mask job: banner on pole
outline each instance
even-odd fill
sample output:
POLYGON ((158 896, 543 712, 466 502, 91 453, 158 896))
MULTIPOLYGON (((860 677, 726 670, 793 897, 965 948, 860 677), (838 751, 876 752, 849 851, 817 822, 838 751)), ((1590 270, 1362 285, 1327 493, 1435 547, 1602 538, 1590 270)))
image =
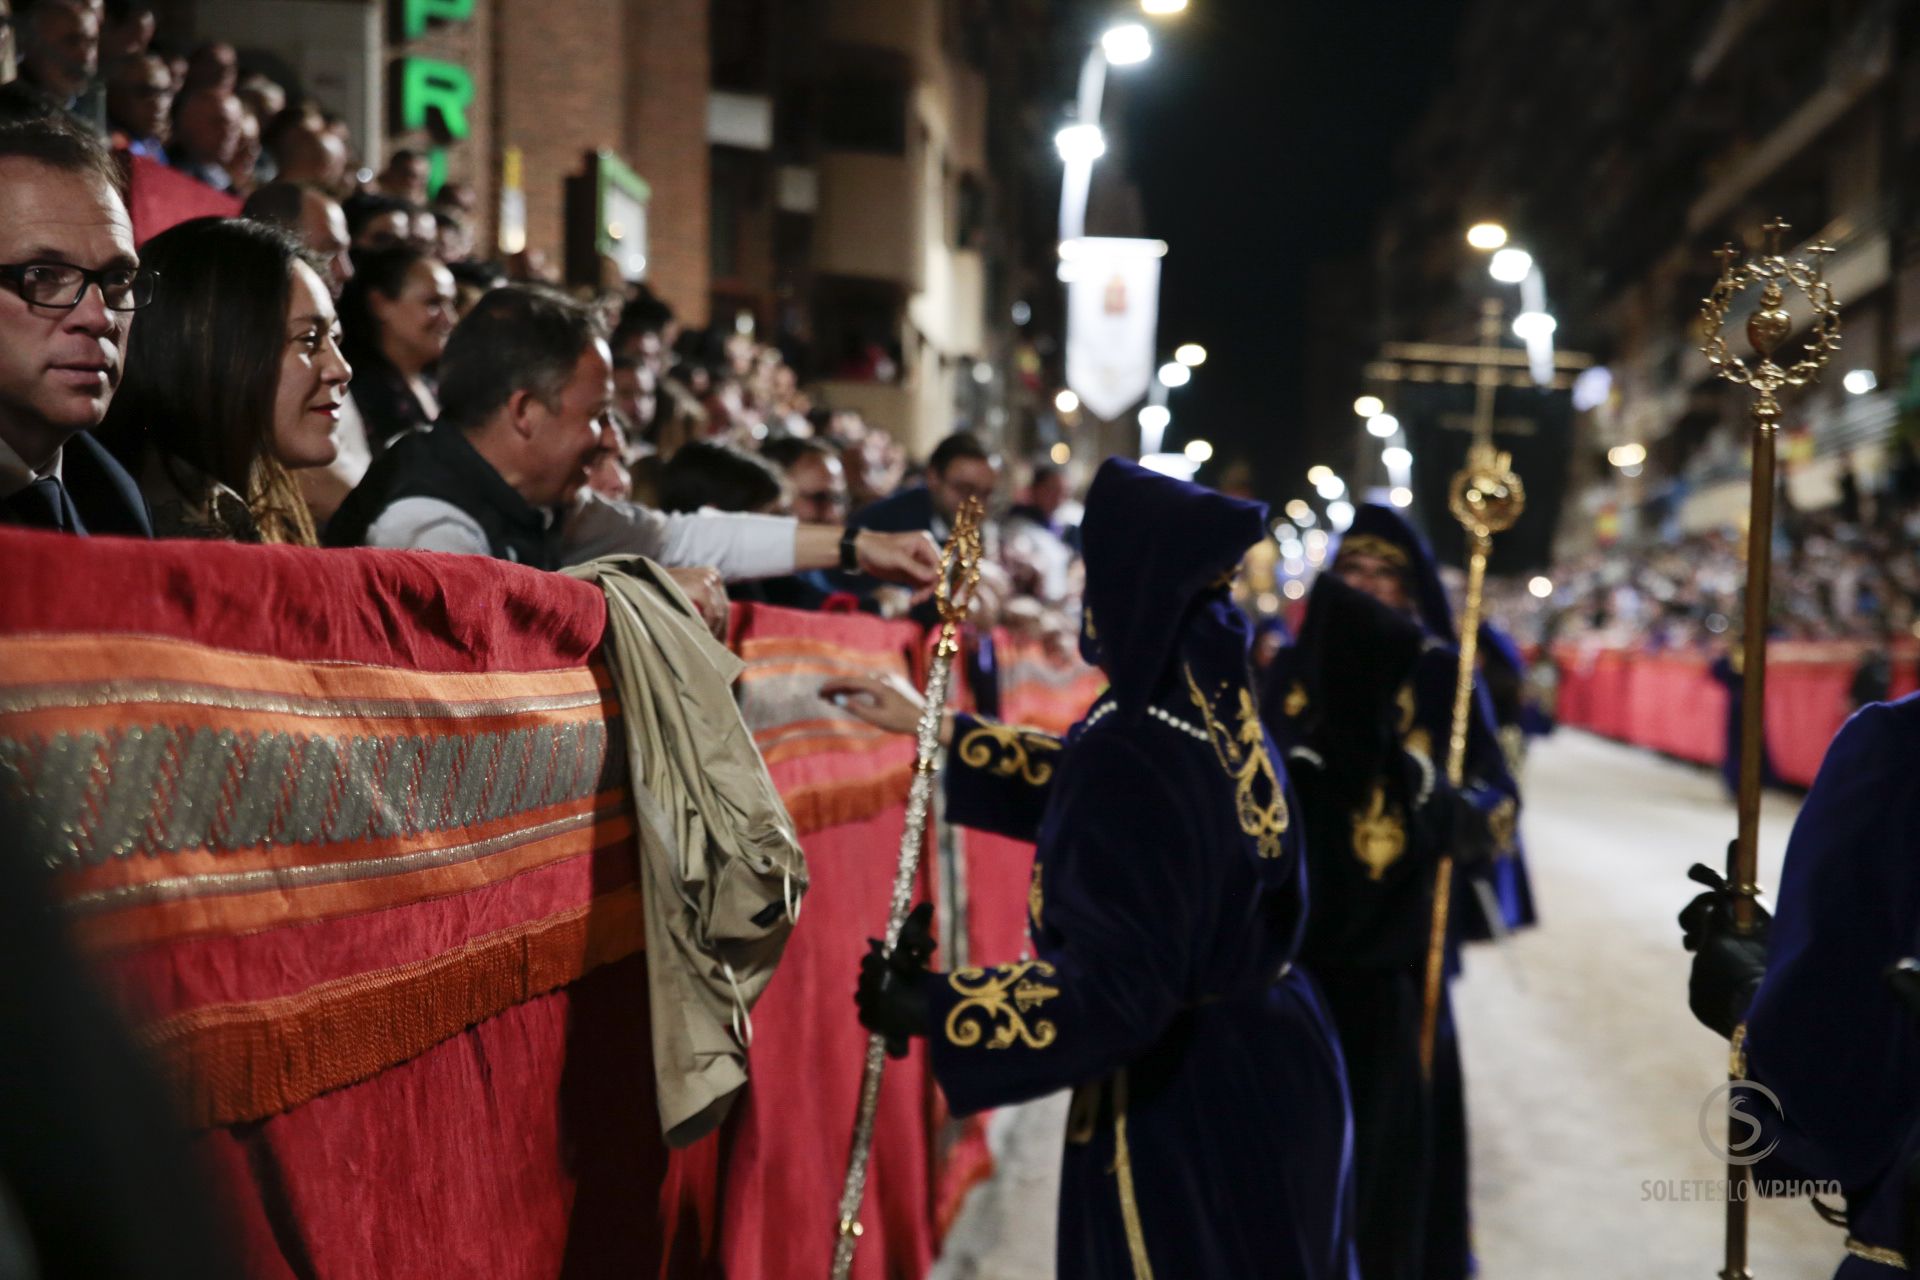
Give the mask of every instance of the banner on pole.
POLYGON ((1102 419, 1115 420, 1148 394, 1154 377, 1160 267, 1167 245, 1160 240, 1084 237, 1061 245, 1061 278, 1069 285, 1066 380, 1087 410, 1102 419))

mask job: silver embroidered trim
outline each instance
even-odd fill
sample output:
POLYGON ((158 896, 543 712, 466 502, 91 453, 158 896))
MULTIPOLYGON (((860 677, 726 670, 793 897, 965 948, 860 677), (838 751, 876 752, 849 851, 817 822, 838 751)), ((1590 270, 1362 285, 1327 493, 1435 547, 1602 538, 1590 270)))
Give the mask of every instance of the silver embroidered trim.
POLYGON ((469 826, 593 795, 622 781, 619 742, 610 743, 605 721, 593 720, 472 734, 324 735, 153 725, 20 738, 0 735, 0 782, 23 799, 25 846, 54 868, 102 864, 110 859, 204 849, 218 853, 269 845, 298 845, 412 837, 469 826))

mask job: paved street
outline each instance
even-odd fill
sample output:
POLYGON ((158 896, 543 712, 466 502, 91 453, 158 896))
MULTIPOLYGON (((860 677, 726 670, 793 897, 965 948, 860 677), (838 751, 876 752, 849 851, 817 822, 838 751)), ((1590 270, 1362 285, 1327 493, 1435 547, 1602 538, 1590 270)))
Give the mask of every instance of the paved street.
MULTIPOLYGON (((1563 733, 1537 747, 1528 767, 1525 829, 1544 925, 1496 951, 1476 950, 1456 991, 1470 1092, 1477 1248, 1485 1277, 1571 1276, 1601 1271, 1620 1280, 1713 1276, 1718 1268, 1722 1204, 1661 1202, 1649 1197, 1661 1186, 1720 1176, 1698 1133, 1702 1100, 1724 1077, 1724 1049, 1689 1016, 1674 916, 1695 890, 1684 871, 1694 859, 1718 864, 1735 819, 1714 775, 1580 734, 1563 733)), ((941 1280, 1042 1280, 1051 1275, 1052 1223, 1062 1106, 1051 1100, 996 1117, 1001 1169, 971 1200, 934 1275, 941 1280)), ((1841 1234, 1820 1221, 1806 1201, 1760 1204, 1754 1213, 1753 1266, 1760 1277, 1816 1277, 1830 1273, 1840 1256, 1841 1234)), ((1763 819, 1763 883, 1773 886, 1797 802, 1769 796, 1763 819)))

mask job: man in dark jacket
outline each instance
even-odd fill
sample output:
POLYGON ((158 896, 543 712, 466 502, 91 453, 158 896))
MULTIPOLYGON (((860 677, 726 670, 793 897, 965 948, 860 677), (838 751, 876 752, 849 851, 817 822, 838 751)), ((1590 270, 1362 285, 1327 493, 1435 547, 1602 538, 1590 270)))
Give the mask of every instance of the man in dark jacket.
POLYGON ((75 534, 102 533, 152 537, 147 509, 130 477, 88 433, 101 422, 120 378, 134 311, 153 297, 154 278, 141 271, 117 169, 98 141, 57 116, 0 125, 0 523, 32 526, 75 534))

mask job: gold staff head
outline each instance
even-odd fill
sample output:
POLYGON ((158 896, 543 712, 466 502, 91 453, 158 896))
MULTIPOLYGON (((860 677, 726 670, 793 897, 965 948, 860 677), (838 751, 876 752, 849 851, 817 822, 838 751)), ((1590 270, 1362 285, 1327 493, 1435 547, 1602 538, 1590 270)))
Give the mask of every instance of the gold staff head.
POLYGON ((1822 259, 1833 250, 1822 241, 1809 246, 1807 259, 1790 259, 1781 250, 1781 237, 1792 228, 1778 217, 1763 226, 1765 250, 1743 260, 1740 250, 1729 244, 1716 252, 1721 271, 1700 312, 1702 351, 1720 376, 1733 383, 1752 387, 1759 396, 1752 411, 1756 422, 1766 429, 1776 425, 1781 413, 1776 393, 1785 386, 1801 387, 1815 381, 1840 347, 1840 307, 1823 275, 1822 259), (1748 342, 1755 352, 1752 362, 1733 353, 1724 333, 1734 302, 1744 288, 1759 285, 1759 304, 1744 325, 1748 342), (1794 321, 1787 307, 1787 289, 1796 289, 1804 298, 1813 316, 1799 359, 1784 365, 1773 357, 1793 331, 1794 321))
POLYGON ((978 498, 968 498, 957 512, 948 541, 942 549, 940 570, 935 589, 936 604, 943 623, 959 624, 964 621, 971 607, 981 571, 984 507, 978 498))
POLYGON ((1510 529, 1519 519, 1525 508, 1525 489, 1520 477, 1512 470, 1511 455, 1485 444, 1475 444, 1469 452, 1465 467, 1454 476, 1450 486, 1449 507, 1456 519, 1476 538, 1487 538, 1510 529))

